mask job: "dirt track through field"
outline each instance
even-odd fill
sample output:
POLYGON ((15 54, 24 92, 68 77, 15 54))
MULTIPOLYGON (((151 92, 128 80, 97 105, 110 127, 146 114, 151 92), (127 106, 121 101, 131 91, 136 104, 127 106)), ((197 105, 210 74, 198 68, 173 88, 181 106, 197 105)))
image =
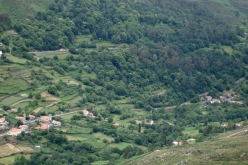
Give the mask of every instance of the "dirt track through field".
POLYGON ((24 99, 26 100, 21 100, 11 105, 12 106, 14 106, 20 103, 25 102, 31 101, 31 99, 24 99))

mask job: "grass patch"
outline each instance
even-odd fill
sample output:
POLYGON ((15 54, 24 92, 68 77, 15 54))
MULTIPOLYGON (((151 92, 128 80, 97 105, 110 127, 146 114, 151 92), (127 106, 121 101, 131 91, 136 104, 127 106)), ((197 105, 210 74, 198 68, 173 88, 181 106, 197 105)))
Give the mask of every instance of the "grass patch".
POLYGON ((47 154, 51 153, 51 150, 49 148, 43 147, 42 146, 41 151, 42 153, 46 153, 47 154))
POLYGON ((0 82, 0 95, 3 94, 5 95, 17 93, 21 91, 26 90, 29 88, 29 84, 28 84, 23 80, 20 78, 10 78, 2 82, 0 82))
POLYGON ((21 103, 20 103, 14 106, 16 108, 24 108, 29 105, 29 102, 23 102, 21 103))
POLYGON ((106 165, 110 162, 108 161, 99 161, 91 163, 93 165, 106 165))
POLYGON ((17 154, 19 155, 7 156, 9 157, 0 158, 0 162, 3 164, 7 165, 8 164, 13 164, 16 158, 22 156, 23 156, 27 159, 30 159, 30 155, 28 154, 22 155, 24 154, 17 154))
POLYGON ((95 133, 92 135, 96 138, 99 138, 100 140, 107 139, 108 141, 109 142, 114 140, 114 138, 106 135, 102 133, 98 132, 99 133, 95 133))
POLYGON ((80 136, 70 135, 66 135, 66 137, 69 141, 74 140, 84 141, 88 139, 80 136))
POLYGON ((25 64, 28 60, 21 58, 16 57, 11 55, 9 55, 5 57, 7 57, 7 59, 8 59, 14 63, 19 64, 25 64))
POLYGON ((16 153, 20 152, 22 151, 13 145, 9 143, 7 144, 1 145, 0 148, 0 157, 2 157, 10 155, 16 153))
POLYGON ((231 46, 223 46, 221 47, 225 50, 224 51, 230 54, 234 53, 233 52, 233 50, 231 46))
POLYGON ((16 102, 17 102, 23 99, 23 97, 17 96, 11 96, 9 97, 8 97, 0 102, 0 104, 9 105, 9 106, 16 102))
POLYGON ((115 143, 108 145, 111 147, 116 147, 120 149, 123 149, 130 145, 131 145, 133 144, 122 142, 120 143, 115 143))
POLYGON ((64 120, 70 121, 72 116, 77 115, 77 113, 73 114, 70 114, 62 116, 60 117, 64 120))
POLYGON ((197 129, 195 128, 197 127, 185 127, 185 129, 186 130, 182 131, 185 136, 186 134, 190 136, 195 136, 199 134, 199 130, 197 129))

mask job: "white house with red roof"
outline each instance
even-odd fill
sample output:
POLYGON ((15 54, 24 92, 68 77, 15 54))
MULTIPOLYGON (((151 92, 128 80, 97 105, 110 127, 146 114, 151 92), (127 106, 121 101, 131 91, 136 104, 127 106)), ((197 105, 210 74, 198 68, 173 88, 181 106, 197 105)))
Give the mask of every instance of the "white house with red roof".
POLYGON ((49 116, 41 116, 40 119, 41 122, 46 123, 50 123, 51 119, 51 117, 49 116))
POLYGON ((45 130, 49 129, 50 125, 49 127, 49 124, 42 124, 39 126, 35 127, 35 129, 40 130, 45 130))
POLYGON ((19 129, 26 131, 30 128, 29 127, 28 125, 21 125, 20 124, 19 129))
POLYGON ((16 128, 11 128, 13 129, 9 130, 8 134, 14 136, 18 136, 16 135, 22 134, 20 133, 24 131, 24 130, 16 128))
POLYGON ((89 115, 89 111, 85 109, 81 112, 83 112, 84 116, 88 116, 89 115))
POLYGON ((5 116, 4 116, 0 118, 0 124, 5 124, 6 123, 5 116))
POLYGON ((207 102, 210 102, 212 99, 212 97, 210 96, 205 96, 207 100, 207 102))
POLYGON ((26 119, 22 116, 16 116, 15 119, 22 121, 24 121, 26 119))

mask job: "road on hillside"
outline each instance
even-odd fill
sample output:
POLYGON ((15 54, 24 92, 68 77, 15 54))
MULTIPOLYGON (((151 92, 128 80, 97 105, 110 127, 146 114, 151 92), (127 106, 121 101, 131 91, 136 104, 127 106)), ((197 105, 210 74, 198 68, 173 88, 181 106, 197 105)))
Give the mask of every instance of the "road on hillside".
POLYGON ((248 128, 247 126, 246 128, 245 126, 244 130, 234 133, 230 135, 226 136, 226 138, 230 138, 231 137, 242 133, 246 133, 248 130, 247 128, 248 128))
POLYGON ((53 119, 53 117, 57 117, 66 115, 71 114, 78 113, 80 110, 71 112, 63 113, 56 115, 51 116, 53 119))

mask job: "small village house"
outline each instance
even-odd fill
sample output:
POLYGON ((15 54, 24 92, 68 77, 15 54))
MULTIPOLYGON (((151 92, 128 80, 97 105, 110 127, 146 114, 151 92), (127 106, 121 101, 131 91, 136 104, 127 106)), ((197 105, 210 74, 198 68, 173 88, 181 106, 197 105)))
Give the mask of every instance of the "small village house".
POLYGON ((21 121, 25 121, 25 118, 22 116, 17 116, 14 118, 21 121))
POLYGON ((84 116, 88 116, 89 115, 89 111, 85 109, 81 112, 83 112, 84 116))
POLYGON ((95 118, 94 114, 91 112, 89 112, 88 116, 91 118, 95 118))
POLYGON ((243 125, 241 123, 237 123, 235 124, 237 127, 241 127, 243 125))
POLYGON ((40 118, 40 122, 46 123, 50 123, 51 119, 51 117, 49 116, 41 116, 40 118))
POLYGON ((213 99, 213 100, 209 102, 212 104, 217 103, 218 104, 222 102, 218 99, 213 99))
POLYGON ((222 128, 229 126, 226 124, 222 124, 221 127, 224 127, 222 128))
POLYGON ((207 102, 210 102, 212 99, 212 97, 210 96, 205 96, 207 100, 207 102))
POLYGON ((174 146, 178 146, 178 142, 177 141, 173 141, 172 144, 174 146))
POLYGON ((53 120, 52 122, 53 126, 61 126, 61 122, 59 121, 53 120))
POLYGON ((114 126, 119 127, 120 126, 119 123, 115 123, 114 126))
POLYGON ((221 96, 219 97, 221 102, 226 102, 227 100, 228 99, 224 96, 221 96))
POLYGON ((33 120, 37 117, 33 115, 29 115, 29 120, 33 120))
POLYGON ((188 143, 189 143, 196 140, 197 139, 191 138, 185 141, 188 143))
POLYGON ((4 116, 0 118, 0 124, 5 124, 6 123, 5 116, 4 116))
POLYGON ((9 130, 8 134, 14 136, 18 136, 16 135, 22 134, 20 133, 24 131, 24 130, 16 128, 11 128, 13 129, 9 130))
POLYGON ((29 127, 28 125, 21 125, 20 124, 19 129, 26 131, 30 128, 29 127))
POLYGON ((35 129, 40 130, 45 130, 49 129, 50 125, 49 127, 49 124, 43 124, 45 123, 41 124, 40 126, 35 127, 35 129))

